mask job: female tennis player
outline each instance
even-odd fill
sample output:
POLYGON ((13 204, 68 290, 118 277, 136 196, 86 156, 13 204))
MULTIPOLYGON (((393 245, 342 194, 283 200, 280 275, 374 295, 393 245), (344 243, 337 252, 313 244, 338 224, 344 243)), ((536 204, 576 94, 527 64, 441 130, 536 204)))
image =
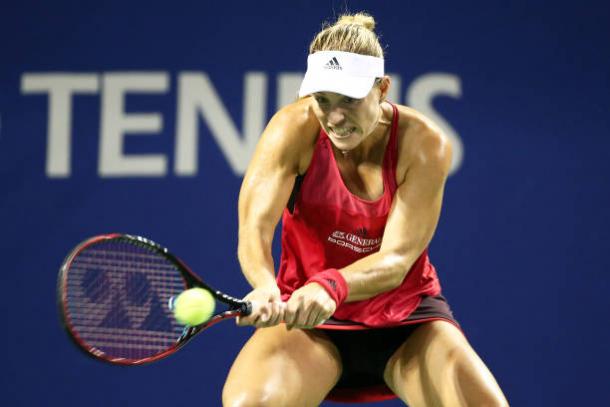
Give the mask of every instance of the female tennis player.
POLYGON ((493 376, 468 343, 443 296, 427 250, 439 218, 445 181, 450 167, 452 147, 435 124, 415 110, 386 101, 390 81, 384 72, 383 50, 374 31, 374 18, 363 13, 346 15, 317 34, 310 47, 307 70, 299 92, 300 99, 276 113, 265 130, 244 179, 239 199, 239 258, 244 275, 254 289, 245 298, 261 305, 250 316, 237 320, 239 325, 253 325, 258 328, 242 349, 230 370, 223 392, 224 406, 317 406, 325 399, 358 402, 398 397, 411 406, 504 406, 508 404, 493 376), (272 237, 282 216, 282 255, 276 277, 271 250, 272 237))

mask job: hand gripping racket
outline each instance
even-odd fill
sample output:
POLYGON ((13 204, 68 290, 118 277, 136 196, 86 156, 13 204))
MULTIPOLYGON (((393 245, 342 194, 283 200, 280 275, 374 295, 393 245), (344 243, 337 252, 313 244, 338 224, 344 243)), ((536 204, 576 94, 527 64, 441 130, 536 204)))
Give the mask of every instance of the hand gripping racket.
POLYGON ((63 263, 58 276, 58 302, 61 319, 65 329, 76 345, 89 355, 106 362, 123 365, 134 365, 152 362, 170 355, 182 347, 198 333, 222 320, 251 314, 252 303, 231 297, 208 286, 181 261, 165 248, 143 237, 120 234, 108 234, 90 238, 74 248, 63 263), (195 287, 200 287, 209 291, 216 300, 217 309, 223 309, 198 326, 182 326, 174 319, 171 307, 172 299, 183 291, 195 287))

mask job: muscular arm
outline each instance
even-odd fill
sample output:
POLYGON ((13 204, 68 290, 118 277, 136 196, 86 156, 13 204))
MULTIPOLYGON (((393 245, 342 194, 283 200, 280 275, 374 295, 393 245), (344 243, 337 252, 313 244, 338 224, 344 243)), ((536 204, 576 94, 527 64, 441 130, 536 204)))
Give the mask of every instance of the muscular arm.
MULTIPOLYGON (((399 184, 393 202, 379 252, 363 258, 340 270, 349 287, 349 295, 346 301, 354 301, 366 299, 399 286, 414 263, 431 241, 439 219, 445 181, 451 164, 451 146, 447 139, 433 126, 424 122, 414 128, 405 138, 413 141, 400 150, 401 160, 405 159, 408 164, 403 171, 403 180, 399 184)), ((399 160, 398 173, 400 174, 401 164, 399 160)))
POLYGON ((239 232, 238 255, 243 273, 253 288, 268 286, 275 286, 275 276, 271 248, 274 232, 293 187, 295 177, 306 164, 307 156, 320 125, 309 113, 307 101, 300 100, 278 112, 271 120, 263 134, 244 178, 240 192, 238 208, 239 214, 239 232))

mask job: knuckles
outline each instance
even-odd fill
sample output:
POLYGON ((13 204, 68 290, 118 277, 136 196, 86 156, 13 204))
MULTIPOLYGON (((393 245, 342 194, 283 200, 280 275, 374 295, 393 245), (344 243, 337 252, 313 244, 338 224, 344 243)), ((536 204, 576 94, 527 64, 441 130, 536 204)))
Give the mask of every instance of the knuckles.
POLYGON ((268 327, 276 325, 281 322, 284 316, 284 311, 285 307, 283 303, 279 302, 267 302, 257 301, 252 313, 245 317, 239 317, 236 322, 238 326, 253 326, 257 328, 268 327))
POLYGON ((327 320, 336 311, 336 304, 324 289, 315 284, 309 284, 295 291, 287 302, 282 302, 279 296, 270 295, 256 290, 245 298, 256 304, 250 316, 237 318, 237 325, 242 326, 250 325, 259 328, 274 326, 284 321, 289 329, 296 328, 310 329, 327 320))

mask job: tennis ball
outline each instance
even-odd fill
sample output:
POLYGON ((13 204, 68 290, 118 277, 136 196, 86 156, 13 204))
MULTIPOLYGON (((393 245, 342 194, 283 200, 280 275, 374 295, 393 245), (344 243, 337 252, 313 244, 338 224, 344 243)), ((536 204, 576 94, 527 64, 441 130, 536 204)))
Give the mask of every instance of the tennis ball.
POLYGON ((215 300, 213 296, 209 291, 202 288, 191 288, 180 293, 174 300, 173 307, 174 316, 179 323, 183 325, 196 326, 208 320, 213 315, 215 308, 215 300))

